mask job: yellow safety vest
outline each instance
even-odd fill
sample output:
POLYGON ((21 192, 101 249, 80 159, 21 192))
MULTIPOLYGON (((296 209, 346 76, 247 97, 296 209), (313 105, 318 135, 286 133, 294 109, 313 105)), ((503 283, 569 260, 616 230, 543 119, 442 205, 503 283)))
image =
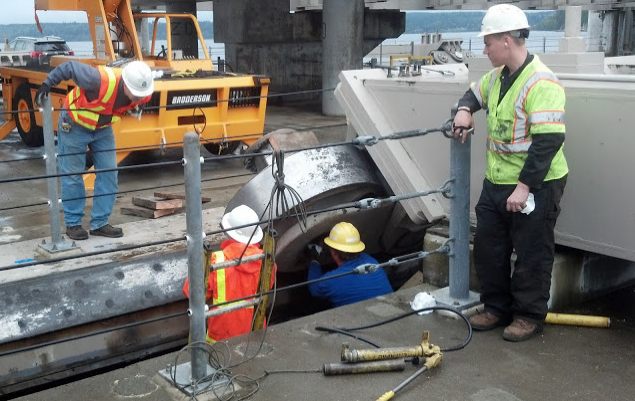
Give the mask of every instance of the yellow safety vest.
MULTIPOLYGON (((495 184, 517 184, 519 175, 524 166, 534 135, 557 133, 565 133, 565 91, 553 73, 534 55, 533 59, 523 70, 509 89, 504 98, 500 99, 501 82, 500 78, 503 67, 497 68, 484 75, 479 82, 472 84, 471 89, 482 107, 487 113, 488 134, 487 145, 487 162, 486 179, 495 184)), ((562 145, 553 159, 545 181, 562 178, 569 172, 562 145)))

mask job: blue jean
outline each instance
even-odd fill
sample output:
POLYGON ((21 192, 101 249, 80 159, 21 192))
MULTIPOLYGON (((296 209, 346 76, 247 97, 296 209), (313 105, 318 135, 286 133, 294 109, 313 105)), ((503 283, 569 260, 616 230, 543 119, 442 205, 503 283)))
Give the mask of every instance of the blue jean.
MULTIPOLYGON (((61 111, 58 121, 58 160, 60 173, 80 172, 86 170, 86 153, 88 148, 93 152, 94 169, 105 169, 117 167, 114 134, 111 126, 104 127, 93 131, 74 123, 66 111, 61 111), (62 127, 63 123, 70 125, 70 130, 62 127), (67 154, 73 155, 63 156, 67 154)), ((93 202, 89 229, 94 230, 106 225, 113 210, 118 186, 117 170, 110 172, 96 173, 93 202)), ((85 203, 85 187, 82 174, 61 177, 61 189, 62 203, 66 227, 82 225, 85 203), (73 200, 69 199, 80 198, 73 200)))

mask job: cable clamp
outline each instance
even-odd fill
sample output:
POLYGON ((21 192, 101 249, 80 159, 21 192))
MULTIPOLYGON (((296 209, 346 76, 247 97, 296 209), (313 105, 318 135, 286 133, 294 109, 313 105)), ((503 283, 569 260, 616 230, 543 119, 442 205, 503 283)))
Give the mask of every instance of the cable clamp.
POLYGON ((393 258, 389 260, 384 264, 387 266, 392 266, 390 267, 398 266, 399 264, 399 262, 397 258, 393 258))
POLYGON ((378 138, 374 136, 358 136, 358 137, 352 140, 352 144, 358 146, 372 146, 378 143, 378 138))
POLYGON ((357 202, 357 207, 361 209, 373 209, 377 208, 381 206, 381 201, 380 199, 372 198, 366 198, 357 202))
POLYGON ((359 275, 366 274, 371 274, 375 272, 379 269, 379 265, 377 264, 364 264, 357 267, 353 270, 356 274, 361 274, 359 275))

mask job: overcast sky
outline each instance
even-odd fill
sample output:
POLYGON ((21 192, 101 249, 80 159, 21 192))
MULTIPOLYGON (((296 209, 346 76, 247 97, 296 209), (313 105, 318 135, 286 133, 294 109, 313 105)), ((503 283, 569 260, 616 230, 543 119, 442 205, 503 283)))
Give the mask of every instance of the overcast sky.
MULTIPOLYGON (((34 16, 34 0, 0 0, 0 6, 3 10, 0 14, 0 25, 13 24, 26 24, 35 23, 34 16), (12 3, 9 10, 9 3, 12 3)), ((53 22, 57 23, 64 22, 86 22, 86 12, 49 11, 43 11, 41 10, 37 12, 40 23, 53 22)), ((199 20, 212 20, 212 12, 199 12, 199 20)))

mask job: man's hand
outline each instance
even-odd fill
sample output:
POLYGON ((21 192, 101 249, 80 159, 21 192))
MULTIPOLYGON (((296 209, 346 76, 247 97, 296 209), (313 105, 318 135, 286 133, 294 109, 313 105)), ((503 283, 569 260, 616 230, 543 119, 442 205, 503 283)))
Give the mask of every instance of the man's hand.
POLYGON ((527 199, 529 194, 530 190, 529 186, 519 181, 513 193, 507 198, 506 207, 507 211, 514 212, 518 212, 525 208, 527 199))
POLYGON ((322 248, 320 245, 316 244, 308 244, 305 248, 305 254, 308 259, 318 261, 320 257, 322 252, 322 248))
POLYGON ((461 137, 462 144, 463 142, 464 144, 469 134, 469 129, 473 127, 474 121, 471 113, 465 109, 459 109, 456 114, 452 125, 455 140, 461 137))
POLYGON ((44 96, 48 97, 50 92, 50 88, 47 84, 43 83, 40 87, 36 93, 35 98, 35 106, 39 108, 40 107, 42 107, 44 96))

